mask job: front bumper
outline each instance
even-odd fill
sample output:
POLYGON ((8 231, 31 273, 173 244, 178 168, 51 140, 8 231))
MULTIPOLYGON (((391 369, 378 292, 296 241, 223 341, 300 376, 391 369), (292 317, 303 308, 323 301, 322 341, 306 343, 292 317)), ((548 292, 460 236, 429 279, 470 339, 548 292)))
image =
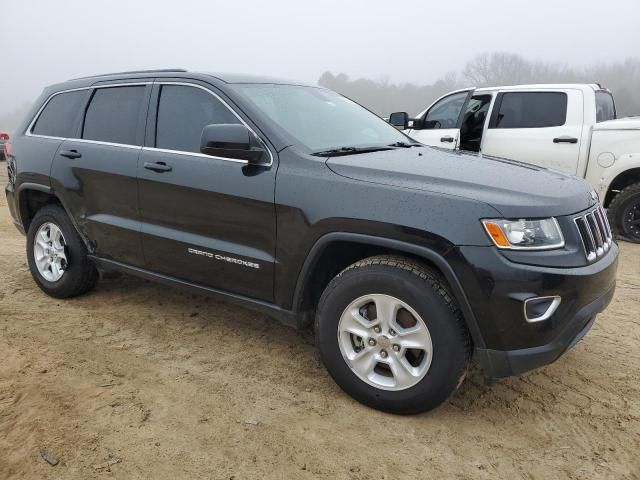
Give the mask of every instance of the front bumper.
POLYGON ((448 259, 462 285, 478 325, 480 339, 475 339, 475 356, 488 378, 498 378, 522 373, 553 362, 582 338, 593 325, 596 315, 605 309, 612 299, 615 289, 618 248, 615 244, 603 258, 593 264, 574 268, 552 268, 520 264, 509 261, 493 247, 459 247, 450 254, 448 259), (533 323, 527 322, 524 315, 524 301, 531 297, 559 296, 563 299, 554 314, 546 320, 533 323))
POLYGON ((613 297, 615 289, 615 284, 605 294, 588 305, 582 308, 566 327, 555 339, 548 343, 540 346, 506 351, 487 349, 476 349, 476 357, 478 362, 483 368, 487 377, 497 378, 520 374, 539 367, 552 363, 581 340, 588 332, 595 322, 597 314, 605 309, 613 297))

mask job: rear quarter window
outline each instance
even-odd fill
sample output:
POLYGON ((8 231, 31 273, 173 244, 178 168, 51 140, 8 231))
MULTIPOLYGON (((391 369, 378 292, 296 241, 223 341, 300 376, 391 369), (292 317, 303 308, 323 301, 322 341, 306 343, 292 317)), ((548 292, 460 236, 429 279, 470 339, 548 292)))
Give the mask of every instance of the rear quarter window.
POLYGON ((39 135, 65 138, 69 138, 75 136, 75 130, 87 92, 85 91, 75 91, 57 94, 50 99, 38 117, 31 131, 32 134, 39 135))
POLYGON ((490 128, 503 129, 526 128, 540 128, 561 126, 565 124, 567 112, 567 95, 562 92, 508 92, 501 95, 491 120, 490 128))
POLYGON ((605 91, 595 91, 596 107, 596 122, 601 122, 609 120, 612 120, 616 118, 616 110, 614 101, 613 97, 609 92, 605 91))

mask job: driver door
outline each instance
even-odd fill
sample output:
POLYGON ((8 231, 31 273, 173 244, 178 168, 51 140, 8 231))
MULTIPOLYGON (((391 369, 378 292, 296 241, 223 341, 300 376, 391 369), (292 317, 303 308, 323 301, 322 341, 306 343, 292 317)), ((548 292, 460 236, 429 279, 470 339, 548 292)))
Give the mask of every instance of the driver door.
POLYGON ((454 149, 459 145, 461 115, 463 108, 473 91, 471 89, 450 94, 438 100, 423 114, 419 118, 412 128, 405 131, 409 136, 426 145, 435 146, 450 149, 454 149))

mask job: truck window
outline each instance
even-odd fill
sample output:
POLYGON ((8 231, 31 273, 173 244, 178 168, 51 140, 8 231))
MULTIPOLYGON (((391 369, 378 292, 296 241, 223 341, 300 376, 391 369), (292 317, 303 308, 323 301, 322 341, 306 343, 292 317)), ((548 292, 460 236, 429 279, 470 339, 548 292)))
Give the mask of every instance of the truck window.
POLYGON ((508 92, 501 95, 497 102, 497 107, 493 113, 489 128, 505 129, 522 128, 539 128, 561 126, 565 124, 567 111, 567 94, 560 92, 508 92))
POLYGON ((113 87, 96 89, 86 113, 85 118, 82 138, 86 139, 106 142, 132 145, 136 144, 136 133, 142 107, 145 87, 141 86, 113 87))
POLYGON ((609 92, 600 90, 595 92, 596 106, 596 122, 601 122, 609 120, 612 120, 616 118, 616 112, 615 105, 613 97, 609 92))
POLYGON ((465 101, 469 93, 465 91, 448 96, 442 99, 434 105, 426 114, 424 120, 424 128, 438 129, 455 128, 465 101))
POLYGON ((202 132, 204 127, 211 124, 239 124, 238 120, 229 109, 210 93, 197 87, 169 85, 162 85, 158 106, 158 112, 155 147, 165 149, 199 153, 202 132))
POLYGON ((40 114, 31 132, 31 134, 55 137, 68 138, 72 137, 74 134, 73 130, 79 117, 81 106, 83 103, 86 93, 85 91, 75 91, 71 92, 61 93, 52 97, 40 114))

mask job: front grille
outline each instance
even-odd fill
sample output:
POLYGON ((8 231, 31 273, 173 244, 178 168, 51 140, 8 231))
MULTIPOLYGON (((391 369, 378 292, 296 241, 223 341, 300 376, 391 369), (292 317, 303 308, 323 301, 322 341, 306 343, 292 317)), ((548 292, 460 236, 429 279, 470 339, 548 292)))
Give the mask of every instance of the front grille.
POLYGON ((586 257, 589 262, 593 262, 604 255, 611 247, 613 241, 613 237, 606 213, 599 204, 597 207, 584 215, 574 218, 577 227, 581 238, 586 257))

